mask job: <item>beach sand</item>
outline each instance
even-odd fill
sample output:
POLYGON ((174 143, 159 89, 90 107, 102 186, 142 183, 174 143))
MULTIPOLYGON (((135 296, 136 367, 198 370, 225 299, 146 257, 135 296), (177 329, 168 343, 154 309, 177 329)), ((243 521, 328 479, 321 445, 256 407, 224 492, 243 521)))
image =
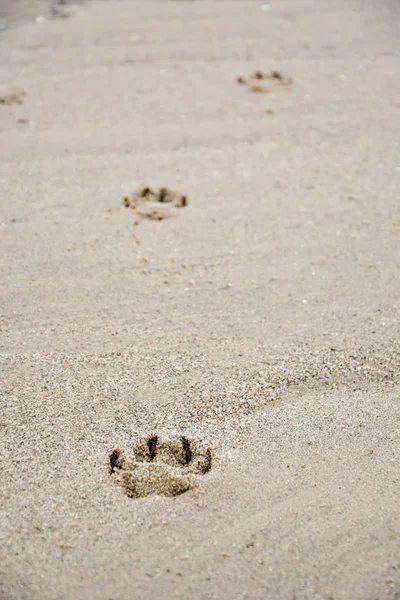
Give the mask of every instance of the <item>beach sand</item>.
POLYGON ((0 598, 7 600, 275 599, 279 600, 400 600, 400 272, 400 147, 399 6, 395 1, 328 0, 277 0, 268 4, 249 0, 106 0, 63 5, 50 12, 47 2, 3 2, 0 15, 0 183, 1 307, 0 311, 1 493, 0 598), (188 202, 172 205, 166 192, 134 194, 142 186, 175 191, 188 202), (141 198, 151 198, 144 211, 141 198))

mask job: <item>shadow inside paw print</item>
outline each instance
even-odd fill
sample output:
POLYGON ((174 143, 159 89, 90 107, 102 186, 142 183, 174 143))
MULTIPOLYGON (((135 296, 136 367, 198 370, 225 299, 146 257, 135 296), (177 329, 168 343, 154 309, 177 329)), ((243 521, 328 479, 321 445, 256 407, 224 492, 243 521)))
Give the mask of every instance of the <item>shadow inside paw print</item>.
POLYGON ((127 457, 123 449, 115 448, 110 455, 110 474, 113 479, 124 488, 126 494, 132 498, 139 498, 154 494, 169 496, 176 496, 189 490, 195 485, 195 476, 205 474, 211 470, 212 464, 212 453, 210 448, 203 448, 197 443, 183 436, 175 441, 161 440, 156 434, 136 441, 133 450, 132 457, 127 457))

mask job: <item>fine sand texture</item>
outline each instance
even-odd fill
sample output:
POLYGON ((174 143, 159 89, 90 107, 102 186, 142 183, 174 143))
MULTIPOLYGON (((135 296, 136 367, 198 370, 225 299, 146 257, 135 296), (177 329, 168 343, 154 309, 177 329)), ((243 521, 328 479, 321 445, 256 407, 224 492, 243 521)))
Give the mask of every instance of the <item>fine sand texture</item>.
POLYGON ((81 2, 3 1, 0 7, 0 457, 0 600, 400 600, 400 4, 394 0, 103 0, 81 2))

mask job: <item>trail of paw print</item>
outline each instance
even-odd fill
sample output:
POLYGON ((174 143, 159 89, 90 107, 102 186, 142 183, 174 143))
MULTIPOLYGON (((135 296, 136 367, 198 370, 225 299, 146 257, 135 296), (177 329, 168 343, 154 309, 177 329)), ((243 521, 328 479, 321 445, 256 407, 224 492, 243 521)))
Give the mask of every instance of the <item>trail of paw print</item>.
POLYGON ((124 197, 122 201, 123 206, 131 209, 134 213, 136 218, 135 223, 137 223, 144 219, 158 221, 177 215, 176 209, 188 206, 188 197, 165 187, 153 189, 147 186, 138 189, 130 195, 124 197))
POLYGON ((261 71, 257 71, 248 77, 238 76, 236 80, 238 84, 247 86, 248 90, 255 93, 267 93, 275 89, 289 87, 293 82, 293 78, 284 76, 278 71, 274 71, 267 73, 261 71), (260 82, 264 82, 268 80, 268 85, 264 85, 260 82))
POLYGON ((207 474, 212 468, 212 453, 211 448, 202 446, 197 442, 191 440, 184 436, 175 441, 161 440, 158 435, 152 435, 137 441, 133 448, 132 457, 128 457, 122 449, 117 448, 112 451, 109 458, 110 462, 109 470, 111 476, 117 484, 122 486, 128 497, 135 498, 140 498, 150 495, 157 494, 171 497, 179 495, 191 489, 195 484, 195 476, 207 474))

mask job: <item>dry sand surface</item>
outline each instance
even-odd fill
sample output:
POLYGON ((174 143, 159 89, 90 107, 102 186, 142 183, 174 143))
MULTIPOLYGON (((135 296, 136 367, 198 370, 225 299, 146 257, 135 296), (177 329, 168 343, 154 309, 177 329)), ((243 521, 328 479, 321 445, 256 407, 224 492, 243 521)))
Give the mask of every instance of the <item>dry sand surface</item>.
POLYGON ((0 47, 1 417, 1 493, 0 596, 2 600, 134 600, 161 599, 376 600, 400 598, 400 197, 400 5, 394 0, 172 0, 103 0, 62 5, 24 1, 0 3, 0 47))

